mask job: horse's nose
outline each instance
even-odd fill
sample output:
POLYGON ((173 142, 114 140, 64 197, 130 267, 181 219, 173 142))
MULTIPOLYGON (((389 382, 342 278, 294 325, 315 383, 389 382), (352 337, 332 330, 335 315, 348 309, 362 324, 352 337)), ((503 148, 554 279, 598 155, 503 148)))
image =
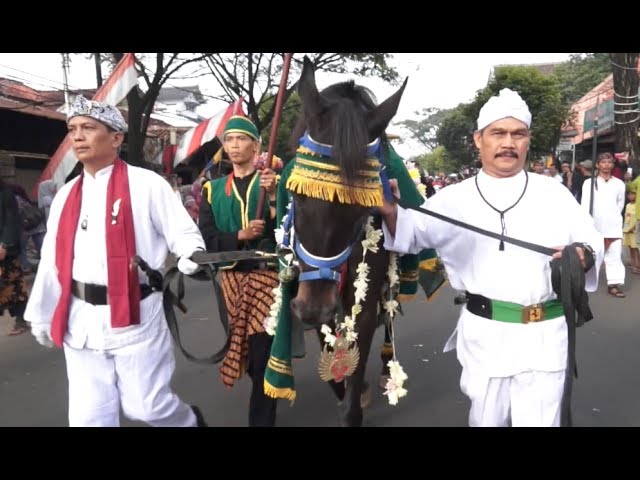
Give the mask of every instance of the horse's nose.
POLYGON ((304 301, 296 297, 291 302, 291 311, 294 318, 307 325, 316 327, 330 322, 334 317, 337 311, 337 304, 334 302, 329 303, 311 302, 304 301))

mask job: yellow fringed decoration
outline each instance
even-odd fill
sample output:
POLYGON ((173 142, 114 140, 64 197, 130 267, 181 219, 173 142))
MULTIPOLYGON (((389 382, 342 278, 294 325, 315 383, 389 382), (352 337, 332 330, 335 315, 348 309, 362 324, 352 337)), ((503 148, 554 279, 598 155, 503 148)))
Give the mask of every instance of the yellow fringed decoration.
POLYGON ((437 270, 437 266, 438 260, 436 257, 430 259, 422 260, 419 265, 421 269, 427 270, 429 271, 433 271, 437 270))
POLYGON ((271 386, 265 379, 264 384, 264 394, 272 398, 279 399, 284 399, 289 400, 292 402, 296 399, 296 392, 290 388, 279 388, 271 386))
POLYGON ((353 204, 359 204, 367 207, 382 206, 382 185, 378 182, 369 182, 370 186, 365 182, 361 182, 348 188, 342 183, 339 175, 328 173, 311 171, 294 167, 290 177, 287 181, 286 188, 298 194, 327 201, 333 201, 336 197, 340 203, 353 204))

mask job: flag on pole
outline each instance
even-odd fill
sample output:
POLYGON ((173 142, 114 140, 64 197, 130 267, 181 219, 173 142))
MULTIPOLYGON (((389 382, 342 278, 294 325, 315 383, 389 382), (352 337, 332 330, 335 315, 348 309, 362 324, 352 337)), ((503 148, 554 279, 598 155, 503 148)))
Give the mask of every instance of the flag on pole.
POLYGON ((242 106, 244 99, 241 97, 215 115, 189 130, 182 135, 179 140, 173 164, 174 167, 184 160, 201 146, 210 141, 216 137, 220 137, 225 126, 229 119, 235 115, 246 116, 243 111, 242 106))
MULTIPOLYGON (((133 53, 127 53, 116 66, 112 73, 105 83, 99 88, 93 98, 94 100, 110 104, 115 106, 123 100, 132 88, 137 85, 137 73, 135 67, 135 58, 133 53)), ((47 166, 40 176, 36 185, 45 180, 52 179, 59 186, 63 185, 68 174, 72 171, 78 160, 71 147, 72 143, 69 136, 65 136, 63 141, 51 158, 47 166)))

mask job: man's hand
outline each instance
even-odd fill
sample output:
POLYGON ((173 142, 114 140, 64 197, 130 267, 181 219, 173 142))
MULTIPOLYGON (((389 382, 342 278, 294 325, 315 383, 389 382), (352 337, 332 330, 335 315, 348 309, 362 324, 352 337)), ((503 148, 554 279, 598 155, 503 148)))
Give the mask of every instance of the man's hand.
MULTIPOLYGON (((585 251, 584 247, 579 246, 575 247, 579 257, 581 265, 582 265, 583 269, 586 268, 585 251)), ((565 247, 552 247, 557 250, 558 250, 553 256, 552 258, 556 259, 560 259, 562 256, 562 251, 565 247)))
POLYGON ((180 257, 177 264, 179 271, 186 275, 192 275, 196 273, 200 269, 200 265, 185 257, 180 257))
POLYGON ((264 232, 265 226, 265 221, 261 219, 256 220, 251 220, 248 228, 240 230, 238 233, 238 240, 243 241, 255 240, 262 237, 264 232))
POLYGON ((54 347, 54 344, 52 340, 50 330, 51 326, 48 324, 31 324, 31 331, 33 335, 38 343, 45 347, 50 348, 54 347))
POLYGON ((272 169, 266 168, 261 171, 260 176, 260 186, 266 189, 267 193, 271 194, 275 194, 276 190, 276 174, 272 169))
POLYGON ((384 197, 383 202, 383 206, 379 208, 380 213, 385 217, 395 214, 397 209, 397 200, 400 199, 400 192, 398 187, 398 183, 396 179, 389 179, 389 186, 393 195, 393 199, 390 201, 384 197))

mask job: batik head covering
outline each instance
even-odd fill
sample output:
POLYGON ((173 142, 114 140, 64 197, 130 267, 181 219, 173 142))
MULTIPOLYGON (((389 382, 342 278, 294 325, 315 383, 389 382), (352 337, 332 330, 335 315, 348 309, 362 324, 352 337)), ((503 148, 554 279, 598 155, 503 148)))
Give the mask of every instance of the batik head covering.
POLYGON ((78 116, 87 116, 99 121, 115 131, 119 132, 126 133, 128 127, 124 118, 119 110, 115 107, 105 103, 87 99, 81 95, 78 95, 73 103, 67 116, 67 122, 72 118, 78 116))

